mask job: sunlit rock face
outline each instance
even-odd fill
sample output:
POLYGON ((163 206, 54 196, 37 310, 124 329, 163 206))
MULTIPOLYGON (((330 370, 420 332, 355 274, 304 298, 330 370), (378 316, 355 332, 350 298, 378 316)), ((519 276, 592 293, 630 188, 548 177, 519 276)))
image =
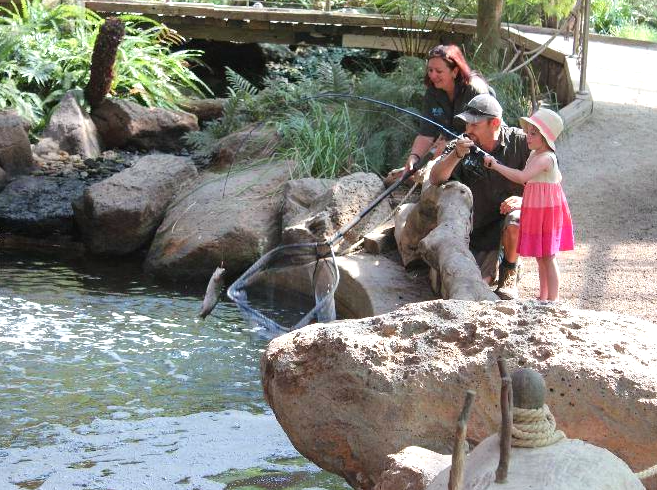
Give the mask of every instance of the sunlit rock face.
POLYGON ((543 374, 548 390, 547 402, 559 425, 569 438, 585 440, 619 455, 635 472, 652 465, 657 449, 655 430, 657 426, 657 347, 654 339, 655 325, 638 319, 535 302, 472 302, 443 300, 412 304, 382 316, 307 327, 274 339, 262 357, 261 374, 266 398, 297 450, 322 467, 344 476, 354 487, 372 489, 385 468, 386 457, 409 446, 419 446, 442 453, 450 453, 455 426, 466 389, 476 389, 477 397, 470 419, 468 437, 477 443, 498 430, 500 416, 498 403, 500 382, 496 364, 497 356, 507 357, 510 371, 519 366, 531 367, 543 374))

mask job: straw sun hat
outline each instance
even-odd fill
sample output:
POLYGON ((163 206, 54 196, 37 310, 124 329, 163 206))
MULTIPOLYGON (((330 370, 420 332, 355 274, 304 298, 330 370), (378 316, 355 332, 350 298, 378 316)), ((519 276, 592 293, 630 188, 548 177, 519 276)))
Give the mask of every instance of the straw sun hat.
POLYGON ((527 127, 530 125, 535 127, 545 139, 549 147, 554 151, 555 149, 555 142, 559 135, 563 129, 563 120, 557 113, 549 109, 541 108, 529 117, 520 117, 520 124, 523 130, 527 131, 527 127))

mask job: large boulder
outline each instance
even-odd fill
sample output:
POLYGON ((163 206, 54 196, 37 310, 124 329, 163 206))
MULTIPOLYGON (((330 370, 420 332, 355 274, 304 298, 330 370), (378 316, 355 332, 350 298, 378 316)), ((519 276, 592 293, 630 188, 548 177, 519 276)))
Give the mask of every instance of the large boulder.
POLYGON ((219 172, 224 170, 237 162, 250 162, 265 159, 271 157, 280 139, 274 127, 270 126, 266 126, 260 123, 255 123, 239 131, 232 133, 218 140, 212 152, 210 159, 210 163, 206 170, 210 171, 219 172))
POLYGON ((25 175, 38 168, 33 159, 31 148, 28 136, 29 125, 14 111, 0 111, 0 168, 5 173, 0 180, 0 185, 5 181, 10 179, 18 175, 25 175))
POLYGON ((146 260, 147 270, 171 279, 200 282, 206 281, 218 265, 223 261, 227 277, 233 278, 245 270, 263 254, 278 244, 280 233, 279 213, 282 199, 281 189, 285 181, 289 178, 292 162, 282 161, 237 170, 229 174, 219 175, 208 172, 203 174, 194 188, 171 205, 155 236, 146 260))
MULTIPOLYGON (((536 448, 511 448, 507 481, 503 485, 495 483, 495 472, 498 465, 500 442, 499 437, 496 433, 479 444, 466 459, 464 469, 463 489, 489 490, 502 488, 508 490, 643 490, 644 486, 626 463, 607 450, 578 440, 563 439, 552 445, 536 448)), ((428 485, 427 490, 447 490, 451 468, 447 467, 428 485)))
POLYGON ((510 371, 519 366, 536 368, 544 377, 548 388, 547 402, 566 436, 581 439, 610 450, 638 471, 653 464, 657 450, 657 405, 657 347, 653 339, 656 326, 645 321, 613 314, 571 309, 565 306, 535 302, 477 302, 441 300, 409 305, 391 313, 377 317, 310 326, 272 340, 261 360, 262 381, 267 402, 298 451, 322 467, 345 477, 355 488, 372 489, 385 468, 386 456, 409 446, 419 446, 442 453, 450 452, 465 389, 476 389, 477 397, 469 423, 469 438, 476 442, 499 430, 499 378, 496 365, 497 356, 508 358, 510 371))
POLYGON ((101 154, 101 145, 96 127, 90 116, 80 106, 73 91, 68 91, 55 109, 42 135, 44 139, 35 148, 36 154, 45 154, 53 152, 53 144, 47 138, 56 143, 56 151, 61 150, 73 155, 80 155, 83 159, 96 158, 101 154))
POLYGON ((169 204, 177 192, 197 177, 196 168, 190 158, 161 154, 154 154, 145 156, 136 161, 133 166, 87 188, 82 198, 74 203, 75 215, 88 250, 94 254, 123 255, 137 250, 149 242, 160 223, 169 204))
POLYGON ((81 196, 86 186, 84 181, 77 179, 53 177, 20 176, 11 181, 0 194, 0 232, 9 232, 31 237, 41 238, 51 235, 68 235, 73 234, 75 224, 72 206, 72 202, 81 196))
MULTIPOLYGON (((314 199, 289 198, 289 192, 298 192, 298 188, 290 186, 286 189, 286 201, 295 201, 298 206, 295 214, 291 213, 289 208, 284 211, 284 217, 282 239, 283 243, 320 242, 329 238, 356 217, 385 190, 382 181, 376 174, 358 172, 338 179, 323 195, 314 194, 314 199), (307 208, 303 203, 308 203, 307 208)), ((348 247, 369 231, 388 219, 392 210, 388 200, 384 200, 357 225, 346 234, 342 243, 342 248, 348 247)), ((308 181, 303 185, 313 190, 320 187, 327 181, 321 181, 313 188, 308 181)))
POLYGON ((199 130, 196 116, 182 111, 174 111, 161 108, 147 108, 133 102, 125 100, 106 98, 92 114, 92 118, 106 147, 111 148, 131 148, 140 150, 177 151, 183 146, 181 137, 188 132, 199 130))

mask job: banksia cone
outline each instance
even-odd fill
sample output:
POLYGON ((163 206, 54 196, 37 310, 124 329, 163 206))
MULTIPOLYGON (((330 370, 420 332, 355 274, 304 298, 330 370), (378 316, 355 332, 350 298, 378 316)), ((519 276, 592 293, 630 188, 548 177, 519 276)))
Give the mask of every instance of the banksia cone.
POLYGON ((92 110, 96 109, 101 103, 110 89, 112 81, 114 76, 113 69, 119 45, 125 33, 125 27, 122 21, 113 17, 109 17, 100 28, 93 50, 89 81, 84 91, 85 98, 89 104, 92 110))

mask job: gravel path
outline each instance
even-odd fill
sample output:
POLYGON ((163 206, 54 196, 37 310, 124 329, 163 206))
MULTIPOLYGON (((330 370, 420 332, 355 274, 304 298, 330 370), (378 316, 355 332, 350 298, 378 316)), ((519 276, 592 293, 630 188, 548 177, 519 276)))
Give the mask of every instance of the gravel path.
MULTIPOLYGON (((575 229, 576 250, 558 255, 562 275, 561 298, 565 303, 581 308, 612 311, 637 316, 657 323, 657 199, 657 86, 657 50, 590 43, 588 81, 595 103, 593 116, 557 141, 557 149, 564 178, 563 185, 572 212, 575 229)), ((521 298, 531 298, 538 293, 538 276, 535 261, 531 259, 524 261, 525 274, 520 287, 521 298)))

